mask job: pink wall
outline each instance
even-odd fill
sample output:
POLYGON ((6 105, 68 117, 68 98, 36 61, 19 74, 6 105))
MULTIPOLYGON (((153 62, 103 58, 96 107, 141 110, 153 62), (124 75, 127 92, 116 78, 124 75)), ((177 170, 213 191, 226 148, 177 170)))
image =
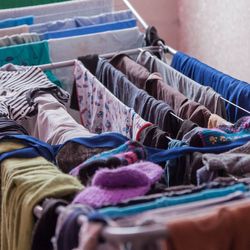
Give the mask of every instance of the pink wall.
POLYGON ((222 71, 242 80, 250 82, 250 30, 249 26, 250 16, 250 0, 178 0, 179 4, 179 13, 180 25, 179 34, 180 38, 179 43, 179 49, 193 56, 222 71))

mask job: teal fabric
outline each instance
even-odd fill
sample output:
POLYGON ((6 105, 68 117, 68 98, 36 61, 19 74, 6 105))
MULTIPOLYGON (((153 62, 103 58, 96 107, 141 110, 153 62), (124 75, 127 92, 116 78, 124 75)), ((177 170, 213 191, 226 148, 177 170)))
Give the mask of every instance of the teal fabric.
MULTIPOLYGON (((31 66, 43 64, 51 63, 50 57, 49 54, 49 49, 48 42, 46 41, 41 41, 43 42, 38 42, 26 44, 17 45, 5 47, 0 48, 0 66, 2 66, 8 63, 27 66, 27 65, 31 66)), ((58 86, 62 87, 60 82, 52 72, 48 70, 49 71, 44 71, 49 79, 58 86)))
POLYGON ((246 192, 248 191, 248 187, 241 183, 235 185, 224 188, 213 189, 201 191, 202 192, 176 197, 163 197, 151 202, 146 203, 142 204, 129 206, 125 207, 109 207, 97 210, 101 215, 106 216, 112 218, 116 218, 133 215, 154 209, 172 206, 177 205, 209 199, 222 197, 228 195, 237 191, 246 192))
POLYGON ((60 2, 69 1, 67 0, 2 0, 4 1, 0 1, 0 9, 12 8, 28 6, 38 5, 42 4, 46 4, 60 2))

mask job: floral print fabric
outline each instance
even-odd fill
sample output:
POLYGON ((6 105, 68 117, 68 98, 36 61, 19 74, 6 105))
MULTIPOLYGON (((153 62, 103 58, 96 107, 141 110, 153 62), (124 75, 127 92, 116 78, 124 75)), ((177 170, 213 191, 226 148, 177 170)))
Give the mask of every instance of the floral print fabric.
POLYGON ((74 74, 76 83, 77 95, 82 125, 87 128, 90 132, 99 134, 103 132, 118 132, 126 136, 131 139, 136 139, 138 133, 142 131, 140 130, 152 124, 147 122, 140 117, 133 109, 128 107, 124 104, 118 99, 95 78, 84 66, 80 61, 76 61, 74 70, 74 74))

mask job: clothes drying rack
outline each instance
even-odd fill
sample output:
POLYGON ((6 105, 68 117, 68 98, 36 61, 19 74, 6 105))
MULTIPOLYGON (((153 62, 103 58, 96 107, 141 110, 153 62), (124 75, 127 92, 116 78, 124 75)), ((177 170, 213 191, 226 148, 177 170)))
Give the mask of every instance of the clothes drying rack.
MULTIPOLYGON (((39 67, 43 70, 47 70, 65 67, 73 66, 75 62, 75 60, 68 60, 60 62, 46 64, 40 65, 36 65, 39 67)), ((128 7, 145 30, 149 27, 149 26, 137 11, 133 6, 128 0, 122 0, 127 7, 128 7)), ((171 55, 175 55, 178 51, 169 46, 162 43, 162 41, 158 41, 158 45, 160 46, 164 53, 170 53, 171 55)), ((131 54, 135 53, 140 49, 150 49, 151 46, 148 47, 135 49, 136 50, 119 51, 103 55, 102 56, 102 57, 109 58, 113 56, 118 53, 126 53, 131 54)), ((220 96, 220 99, 237 108, 250 115, 250 111, 247 110, 224 98, 225 97, 220 96)), ((174 114, 175 117, 180 120, 182 121, 184 120, 174 114)))
MULTIPOLYGON (((155 223, 156 224, 143 226, 126 227, 122 227, 106 226, 103 231, 102 235, 105 239, 117 242, 123 242, 136 240, 141 237, 148 239, 156 240, 162 238, 166 239, 168 235, 167 229, 166 225, 159 224, 155 223)), ((162 51, 165 53, 169 53, 173 55, 177 53, 177 51, 171 47, 162 43, 163 42, 159 41, 157 46, 151 46, 122 51, 121 53, 132 54, 136 53, 141 50, 162 51)), ((65 61, 48 64, 38 65, 42 70, 46 70, 59 68, 73 66, 76 60, 69 60, 65 61)), ((128 0, 123 0, 127 7, 129 8, 145 30, 149 27, 148 25, 135 9, 132 5, 128 0)), ((40 218, 44 209, 40 206, 35 206, 33 211, 36 217, 40 218)), ((247 110, 237 105, 222 97, 219 97, 224 101, 236 107, 249 114, 250 114, 250 111, 247 110)), ((106 58, 110 58, 121 51, 119 51, 101 55, 101 57, 106 58)), ((85 223, 85 220, 81 215, 78 219, 79 224, 85 223)), ((65 208, 61 206, 57 207, 57 213, 63 212, 65 208)), ((183 120, 174 114, 178 119, 183 120)))

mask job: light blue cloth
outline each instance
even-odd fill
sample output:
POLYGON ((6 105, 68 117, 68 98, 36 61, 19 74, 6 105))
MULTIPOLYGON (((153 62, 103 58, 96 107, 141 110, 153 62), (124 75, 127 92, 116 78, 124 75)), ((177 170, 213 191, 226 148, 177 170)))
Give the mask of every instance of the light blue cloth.
POLYGON ((101 215, 110 217, 111 218, 115 218, 133 215, 154 209, 172 206, 177 205, 209 199, 222 197, 237 191, 248 192, 248 187, 241 183, 235 185, 224 188, 205 190, 198 193, 190 194, 177 197, 163 197, 151 202, 146 203, 142 204, 129 206, 125 207, 109 207, 97 210, 101 215))
POLYGON ((123 10, 125 11, 121 11, 106 13, 99 15, 87 17, 75 17, 74 19, 77 27, 81 27, 86 26, 101 24, 112 22, 120 21, 125 20, 132 19, 134 18, 133 13, 129 10, 123 10))
POLYGON ((130 19, 122 21, 108 23, 95 25, 88 26, 65 30, 51 32, 45 33, 40 35, 40 39, 43 40, 47 40, 51 39, 60 38, 70 37, 84 35, 90 34, 103 32, 113 30, 119 30, 136 27, 136 19, 130 19))
POLYGON ((26 16, 22 17, 14 18, 3 19, 5 20, 0 20, 0 28, 3 29, 1 28, 6 28, 22 25, 32 25, 34 22, 34 17, 32 16, 26 16))
POLYGON ((93 25, 111 22, 120 21, 129 19, 133 18, 133 14, 130 10, 126 10, 124 11, 120 11, 107 13, 91 16, 83 16, 85 17, 79 16, 80 17, 71 18, 50 22, 36 24, 29 26, 30 32, 43 33, 62 30, 69 29, 80 27, 93 25))

